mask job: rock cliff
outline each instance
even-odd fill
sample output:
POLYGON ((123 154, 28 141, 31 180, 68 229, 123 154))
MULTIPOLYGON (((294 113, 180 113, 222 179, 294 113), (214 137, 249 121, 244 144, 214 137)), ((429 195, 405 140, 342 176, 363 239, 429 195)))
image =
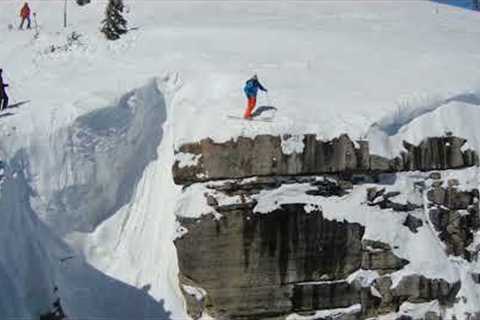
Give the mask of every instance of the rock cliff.
MULTIPOLYGON (((312 134, 303 137, 303 147, 289 154, 283 137, 259 136, 253 139, 239 137, 236 141, 218 143, 208 140, 180 146, 178 159, 173 168, 175 181, 184 185, 185 202, 190 205, 180 205, 177 213, 181 235, 176 240, 180 273, 179 278, 190 315, 195 319, 207 314, 218 319, 298 319, 322 310, 333 311, 343 319, 364 319, 394 313, 400 317, 404 304, 438 304, 438 309, 427 310, 429 318, 441 317, 461 299, 461 279, 444 274, 435 274, 422 269, 422 252, 440 240, 445 247, 436 246, 432 255, 440 255, 445 262, 453 255, 471 262, 477 258, 478 249, 472 247, 479 225, 478 190, 462 191, 452 180, 442 181, 440 172, 400 176, 402 171, 413 169, 422 171, 452 169, 475 165, 479 158, 474 151, 461 149, 466 140, 455 137, 428 138, 416 147, 405 142, 406 151, 392 160, 369 154, 368 142, 363 141, 356 145, 345 135, 328 142, 319 141, 312 134), (433 243, 415 244, 417 237, 426 238, 433 243), (396 186, 403 186, 407 181, 410 186, 408 192, 396 186)), ((471 282, 475 286, 475 274, 471 274, 471 282)), ((314 317, 310 319, 322 319, 326 316, 314 317)))
POLYGON ((419 170, 423 171, 466 167, 478 164, 478 154, 472 150, 462 150, 466 140, 461 138, 452 136, 444 137, 434 137, 426 139, 417 146, 404 142, 405 151, 393 159, 387 159, 378 155, 370 154, 368 141, 360 141, 354 143, 346 134, 327 142, 320 140, 314 135, 307 134, 301 137, 261 135, 251 138, 242 137, 222 143, 217 143, 208 138, 199 142, 181 145, 177 151, 177 160, 174 165, 174 179, 177 184, 183 184, 220 179, 242 178, 254 176, 299 175, 308 175, 336 173, 394 172, 419 170))

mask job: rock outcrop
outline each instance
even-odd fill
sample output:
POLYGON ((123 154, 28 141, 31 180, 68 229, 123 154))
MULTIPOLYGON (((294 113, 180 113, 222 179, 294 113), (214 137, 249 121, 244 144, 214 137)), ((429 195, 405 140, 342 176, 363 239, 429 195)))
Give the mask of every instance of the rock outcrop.
POLYGON ((179 146, 177 152, 177 160, 173 167, 174 179, 177 184, 186 184, 217 179, 223 179, 242 178, 254 176, 296 175, 306 175, 340 173, 396 172, 410 170, 419 170, 423 171, 466 167, 478 164, 478 154, 472 150, 461 151, 466 139, 451 136, 427 138, 417 146, 404 142, 405 151, 393 159, 387 159, 370 153, 367 141, 358 141, 356 145, 346 134, 329 141, 318 140, 316 135, 308 134, 301 139, 301 148, 288 148, 289 143, 298 143, 299 138, 290 142, 290 136, 259 135, 254 138, 239 137, 235 140, 217 143, 210 139, 205 139, 197 143, 190 143, 179 146), (185 157, 192 161, 184 161, 185 157))
POLYGON ((417 233, 419 228, 423 226, 423 222, 421 219, 417 218, 414 216, 409 214, 405 220, 403 224, 405 226, 409 228, 413 233, 417 233))
POLYGON ((377 271, 380 275, 391 273, 401 269, 408 264, 408 261, 404 259, 398 257, 392 253, 392 249, 389 244, 383 243, 378 241, 366 240, 362 240, 362 262, 360 266, 361 270, 373 270, 377 271))
POLYGON ((402 212, 406 212, 413 211, 423 207, 420 205, 414 204, 410 202, 406 202, 405 204, 396 202, 391 199, 401 194, 398 192, 391 192, 385 193, 386 189, 385 188, 378 190, 374 187, 367 189, 367 202, 369 206, 377 206, 383 209, 391 209, 394 211, 402 212))
POLYGON ((478 163, 478 156, 475 151, 470 149, 462 151, 463 147, 468 140, 453 136, 447 136, 445 137, 433 137, 426 139, 416 146, 404 141, 403 146, 408 151, 401 153, 403 168, 410 171, 415 170, 425 171, 434 170, 441 170, 471 166, 478 163))
POLYGON ((427 195, 429 202, 429 214, 430 220, 434 227, 439 233, 439 237, 446 245, 447 254, 459 256, 471 261, 473 257, 478 255, 479 248, 469 248, 474 239, 474 233, 480 229, 479 191, 476 189, 468 191, 457 190, 458 181, 450 180, 446 183, 447 187, 443 187, 442 182, 434 183, 427 195))
POLYGON ((309 207, 304 203, 283 204, 268 214, 254 213, 255 197, 263 190, 275 190, 288 184, 307 183, 312 187, 306 190, 306 194, 320 197, 345 196, 353 186, 344 181, 331 178, 320 179, 309 177, 266 177, 253 180, 229 181, 223 183, 207 184, 207 188, 215 192, 219 200, 225 196, 241 198, 242 202, 223 204, 212 194, 205 194, 205 201, 222 216, 207 215, 196 219, 179 217, 180 224, 189 231, 175 241, 178 253, 181 286, 184 292, 189 312, 196 319, 204 312, 218 319, 260 319, 281 318, 288 314, 308 312, 316 310, 346 308, 358 304, 361 308, 355 319, 395 311, 405 301, 416 303, 438 300, 445 304, 451 304, 459 287, 458 283, 451 284, 441 279, 431 279, 415 275, 404 277, 394 289, 389 274, 404 268, 410 262, 395 255, 389 244, 364 238, 365 229, 361 224, 325 219, 321 207, 309 207), (378 278, 373 280, 368 285, 356 280, 354 274, 362 270, 378 274, 378 278))
POLYGON ((207 309, 216 317, 262 317, 286 314, 292 310, 291 296, 294 283, 326 279, 343 279, 359 268, 362 262, 362 240, 364 229, 361 225, 324 219, 321 212, 305 213, 304 204, 290 204, 267 215, 255 214, 249 209, 239 209, 231 210, 218 221, 210 216, 200 220, 180 219, 180 223, 188 229, 188 234, 175 242, 178 251, 179 265, 183 277, 187 278, 208 293, 207 309), (223 311, 219 309, 208 309, 209 305, 222 307, 223 311))
MULTIPOLYGON (((398 311, 404 302, 421 303, 436 301, 445 309, 458 301, 460 281, 449 282, 441 278, 429 278, 421 274, 407 273, 399 278, 399 271, 412 263, 398 255, 398 246, 368 238, 365 225, 326 215, 322 207, 323 200, 342 201, 352 195, 359 184, 378 182, 383 175, 395 179, 396 172, 414 170, 426 171, 467 167, 478 163, 478 155, 472 150, 462 150, 466 140, 451 136, 426 139, 417 146, 404 142, 405 151, 393 160, 370 154, 368 144, 365 140, 356 144, 345 135, 330 141, 320 141, 313 135, 306 135, 301 139, 293 139, 296 148, 287 147, 290 137, 262 135, 252 139, 243 137, 223 143, 216 143, 209 139, 180 146, 177 151, 173 172, 176 183, 183 184, 185 193, 192 189, 196 200, 200 196, 211 212, 198 213, 195 218, 179 215, 178 219, 183 228, 182 235, 175 240, 180 270, 179 278, 190 315, 196 320, 206 313, 217 319, 282 319, 292 313, 309 315, 318 310, 337 310, 335 319, 364 319, 398 311)), ((391 179, 381 187, 362 188, 362 196, 354 198, 365 209, 359 215, 374 211, 380 217, 393 216, 403 236, 418 234, 433 225, 440 239, 445 242, 448 254, 472 260, 476 254, 472 248, 474 233, 480 227, 478 190, 459 191, 455 180, 444 184, 438 171, 412 181, 411 197, 387 186, 391 179)), ((426 319, 440 319, 439 315, 429 311, 422 316, 426 319)), ((479 282, 477 274, 472 274, 472 283, 479 282)))
POLYGON ((329 309, 333 308, 340 308, 359 304, 363 307, 359 318, 363 319, 372 316, 397 310, 403 302, 420 303, 428 302, 434 300, 440 301, 443 305, 447 306, 453 303, 460 288, 460 282, 451 284, 444 280, 440 279, 429 279, 422 276, 414 275, 403 277, 395 288, 391 288, 392 282, 391 278, 387 276, 376 279, 371 285, 371 287, 363 287, 357 282, 338 281, 332 282, 307 283, 294 286, 292 299, 294 311, 298 313, 303 311, 329 309), (332 299, 332 297, 340 297, 340 299, 332 299), (372 288, 377 294, 372 294, 372 288))
POLYGON ((376 307, 376 313, 387 313, 393 310, 398 310, 399 306, 404 302, 417 303, 424 303, 434 300, 438 300, 443 306, 450 306, 455 302, 455 298, 461 286, 460 282, 450 283, 442 279, 430 279, 417 275, 410 275, 402 278, 400 282, 395 288, 391 288, 392 282, 391 277, 383 277, 375 280, 372 285, 381 296, 381 300, 376 307))
MULTIPOLYGON (((211 315, 219 319, 245 318, 255 319, 285 315, 292 312, 347 307, 361 302, 365 313, 371 312, 381 304, 382 299, 372 296, 369 289, 349 283, 345 279, 355 271, 363 269, 375 270, 382 274, 399 270, 409 262, 393 254, 388 244, 372 241, 362 241, 364 229, 360 224, 325 220, 320 212, 305 212, 305 204, 289 204, 269 214, 255 214, 249 209, 232 209, 218 220, 209 215, 199 220, 179 219, 189 232, 175 242, 178 252, 181 282, 188 286, 200 288, 207 293, 201 305, 211 315)), ((198 300, 190 297, 187 301, 191 315, 201 314, 198 300)))

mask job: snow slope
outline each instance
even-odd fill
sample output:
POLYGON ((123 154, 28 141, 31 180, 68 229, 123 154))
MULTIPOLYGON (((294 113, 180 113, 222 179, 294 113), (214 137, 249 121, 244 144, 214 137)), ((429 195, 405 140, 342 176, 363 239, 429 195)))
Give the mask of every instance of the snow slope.
POLYGON ((175 211, 180 190, 172 183, 171 168, 175 144, 209 137, 222 141, 242 135, 295 133, 316 133, 326 138, 346 132, 354 138, 366 135, 373 141, 372 149, 391 154, 401 139, 419 140, 426 135, 450 131, 468 138, 470 145, 479 150, 477 127, 480 81, 480 20, 479 13, 427 2, 379 1, 258 2, 182 1, 127 1, 129 26, 138 27, 117 42, 107 42, 99 32, 105 1, 94 0, 83 8, 69 2, 69 26, 63 30, 63 0, 30 0, 32 10, 38 13, 40 36, 34 40, 34 31, 7 30, 9 24, 16 25, 21 0, 5 0, 0 2, 0 62, 12 101, 19 106, 0 113, 0 159, 7 164, 6 179, 0 190, 1 220, 12 222, 1 226, 0 277, 8 285, 0 290, 0 314, 37 316, 51 305, 55 285, 63 292, 65 308, 74 319, 89 310, 96 316, 112 317, 129 316, 142 309, 148 315, 184 319, 185 313, 176 278, 176 256, 172 240, 176 234, 175 211), (274 106, 278 109, 274 123, 249 123, 226 119, 227 114, 241 114, 245 103, 242 91, 243 81, 256 72, 270 93, 259 97, 259 106, 274 106), (89 288, 83 299, 75 297, 79 286, 89 288), (67 38, 74 31, 82 36, 69 44, 67 38), (38 265, 34 282, 28 265, 38 265), (58 257, 74 257, 59 266, 58 257), (123 303, 128 297, 135 297, 136 304, 123 303), (104 291, 107 301, 98 300, 104 291), (143 302, 151 308, 137 308, 143 302))

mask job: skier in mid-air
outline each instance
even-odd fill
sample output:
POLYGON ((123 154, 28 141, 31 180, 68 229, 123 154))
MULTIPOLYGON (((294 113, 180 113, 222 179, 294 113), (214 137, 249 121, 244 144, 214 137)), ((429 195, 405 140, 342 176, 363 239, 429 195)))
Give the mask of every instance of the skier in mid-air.
POLYGON ((31 20, 30 16, 31 12, 30 8, 27 2, 25 2, 20 12, 21 22, 19 29, 23 29, 23 27, 26 20, 27 22, 27 29, 31 29, 31 20))
POLYGON ((251 78, 245 83, 244 90, 248 100, 247 105, 247 107, 244 113, 244 118, 247 119, 252 119, 252 113, 256 105, 256 100, 258 89, 259 89, 265 92, 268 92, 268 90, 262 86, 258 79, 257 75, 255 75, 251 78))
POLYGON ((9 86, 9 85, 4 83, 3 81, 3 77, 2 76, 3 71, 0 67, 0 111, 2 111, 8 107, 8 97, 6 93, 5 88, 9 86))

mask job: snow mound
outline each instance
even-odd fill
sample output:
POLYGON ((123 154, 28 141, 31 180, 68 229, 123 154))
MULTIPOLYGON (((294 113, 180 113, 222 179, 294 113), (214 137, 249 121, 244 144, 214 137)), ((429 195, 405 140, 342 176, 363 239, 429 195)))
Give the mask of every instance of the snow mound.
POLYGON ((414 144, 419 144, 425 137, 434 136, 443 136, 451 134, 467 139, 469 147, 475 150, 480 150, 480 128, 474 124, 480 120, 480 95, 467 94, 458 96, 439 102, 432 103, 420 108, 402 109, 397 113, 388 115, 381 120, 372 125, 367 133, 367 137, 370 142, 370 150, 374 153, 390 157, 396 156, 400 153, 402 146, 402 141, 404 140, 414 144))

